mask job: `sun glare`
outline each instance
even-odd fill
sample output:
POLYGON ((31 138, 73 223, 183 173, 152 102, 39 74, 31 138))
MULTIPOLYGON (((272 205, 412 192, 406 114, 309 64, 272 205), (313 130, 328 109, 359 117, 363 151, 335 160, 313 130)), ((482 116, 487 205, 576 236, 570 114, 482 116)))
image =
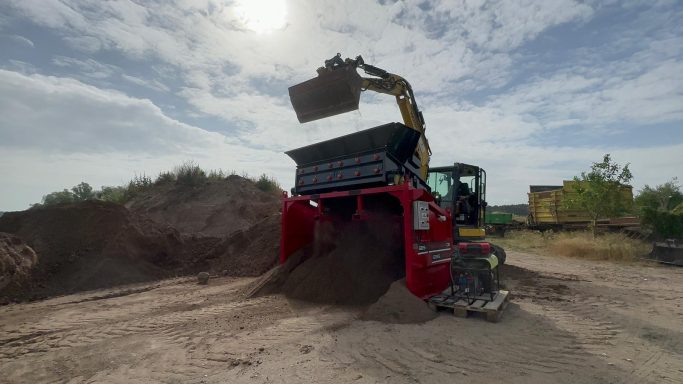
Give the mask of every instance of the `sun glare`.
POLYGON ((243 23, 244 27, 258 33, 264 33, 273 31, 284 27, 286 23, 286 5, 285 0, 237 0, 235 7, 235 13, 239 21, 243 23))

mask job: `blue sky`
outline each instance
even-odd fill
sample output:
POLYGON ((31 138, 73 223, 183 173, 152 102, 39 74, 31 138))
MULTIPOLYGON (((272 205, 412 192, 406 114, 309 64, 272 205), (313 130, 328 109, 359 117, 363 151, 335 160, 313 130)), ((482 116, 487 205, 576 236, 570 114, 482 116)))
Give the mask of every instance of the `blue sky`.
POLYGON ((287 98, 287 87, 315 76, 315 69, 337 52, 350 57, 362 54, 366 61, 408 78, 427 122, 427 132, 434 154, 431 165, 445 165, 457 161, 482 165, 489 175, 488 200, 493 204, 525 202, 529 184, 556 184, 585 170, 607 152, 619 163, 631 162, 636 190, 646 184, 660 184, 683 174, 683 3, 675 1, 376 1, 154 1, 4 0, 0 8, 0 210, 24 209, 47 193, 86 181, 95 187, 122 184, 135 174, 153 175, 191 158, 205 168, 275 176, 285 188, 292 185, 295 165, 283 151, 399 119, 398 109, 390 96, 363 94, 361 110, 300 126, 287 98))

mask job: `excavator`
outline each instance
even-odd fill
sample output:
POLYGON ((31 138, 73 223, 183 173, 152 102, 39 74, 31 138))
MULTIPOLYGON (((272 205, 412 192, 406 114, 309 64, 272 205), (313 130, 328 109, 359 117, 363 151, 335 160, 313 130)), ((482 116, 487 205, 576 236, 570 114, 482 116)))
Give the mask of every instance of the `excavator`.
POLYGON ((394 96, 402 117, 402 123, 393 122, 285 152, 297 163, 295 182, 290 195, 283 198, 280 262, 284 264, 293 253, 315 240, 317 222, 341 223, 345 221, 370 220, 396 224, 399 228, 405 262, 406 287, 415 295, 426 300, 441 295, 450 285, 451 293, 465 295, 460 298, 471 304, 484 294, 489 294, 492 301, 498 286, 498 266, 505 261, 505 250, 486 242, 483 226, 486 203, 486 173, 481 167, 462 163, 430 168, 431 149, 426 136, 425 120, 416 102, 412 87, 405 78, 364 62, 362 57, 343 59, 338 53, 317 70, 318 76, 289 88, 290 101, 301 124, 359 109, 361 91, 371 91, 394 96), (358 75, 361 69, 367 76, 358 75))

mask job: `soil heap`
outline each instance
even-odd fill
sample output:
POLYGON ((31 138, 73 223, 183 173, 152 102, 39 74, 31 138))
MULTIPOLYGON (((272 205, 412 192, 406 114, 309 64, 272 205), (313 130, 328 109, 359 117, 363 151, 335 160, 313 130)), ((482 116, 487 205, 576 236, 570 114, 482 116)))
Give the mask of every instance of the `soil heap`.
POLYGON ((14 295, 13 299, 31 299, 122 284, 145 281, 168 276, 195 268, 202 256, 194 255, 195 250, 206 244, 206 239, 198 238, 185 242, 176 230, 167 226, 162 226, 144 217, 130 213, 125 207, 117 204, 98 201, 89 201, 80 203, 35 208, 24 211, 5 213, 0 219, 0 231, 14 234, 28 243, 37 254, 39 261, 31 271, 31 279, 25 283, 25 290, 14 295))
POLYGON ((251 180, 234 175, 225 179, 207 181, 199 185, 191 186, 170 182, 154 185, 129 202, 126 206, 96 200, 78 203, 39 207, 19 212, 8 212, 0 216, 0 232, 12 233, 11 244, 24 242, 37 253, 39 262, 32 267, 16 267, 27 263, 17 258, 24 248, 5 252, 2 262, 3 274, 10 270, 17 271, 12 288, 2 286, 9 278, 0 281, 0 299, 11 300, 33 299, 80 291, 107 287, 205 271, 235 276, 258 276, 276 264, 280 235, 280 193, 260 191, 251 180))
POLYGON ((262 192, 251 180, 235 175, 233 175, 221 180, 210 180, 198 186, 190 186, 171 182, 158 184, 137 196, 125 205, 133 212, 145 215, 159 223, 171 226, 182 233, 190 233, 221 237, 227 236, 238 230, 245 230, 280 210, 280 192, 262 192))
POLYGON ((278 261, 281 230, 281 214, 273 214, 265 218, 246 229, 233 232, 230 236, 220 240, 206 256, 206 261, 209 270, 224 273, 231 276, 260 276, 276 265, 278 261))
POLYGON ((411 323, 422 323, 434 319, 439 315, 429 307, 425 302, 411 293, 407 288, 405 284, 405 279, 394 281, 386 293, 375 303, 371 305, 360 319, 390 323, 406 324, 411 323))
POLYGON ((291 256, 285 264, 277 267, 255 283, 248 295, 253 296, 277 292, 281 292, 290 298, 312 302, 347 305, 366 305, 376 302, 389 288, 392 283, 404 275, 404 265, 401 248, 401 242, 397 240, 395 229, 390 226, 377 226, 371 223, 351 223, 336 229, 321 222, 316 230, 316 242, 291 256))

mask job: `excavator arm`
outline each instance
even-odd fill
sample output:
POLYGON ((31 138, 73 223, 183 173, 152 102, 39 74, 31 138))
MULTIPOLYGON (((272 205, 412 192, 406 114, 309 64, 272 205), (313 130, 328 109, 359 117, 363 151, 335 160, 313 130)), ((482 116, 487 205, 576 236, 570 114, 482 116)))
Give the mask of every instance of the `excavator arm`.
POLYGON ((431 151, 425 133, 426 128, 423 116, 416 103, 412 88, 406 79, 398 75, 365 63, 361 56, 351 59, 343 60, 339 54, 325 61, 325 66, 317 69, 318 77, 289 88, 290 99, 300 122, 304 123, 359 109, 360 92, 368 90, 394 96, 398 105, 405 125, 421 134, 415 151, 420 161, 420 176, 426 181, 428 173, 431 151), (362 77, 357 73, 356 68, 362 69, 369 77, 362 77))

